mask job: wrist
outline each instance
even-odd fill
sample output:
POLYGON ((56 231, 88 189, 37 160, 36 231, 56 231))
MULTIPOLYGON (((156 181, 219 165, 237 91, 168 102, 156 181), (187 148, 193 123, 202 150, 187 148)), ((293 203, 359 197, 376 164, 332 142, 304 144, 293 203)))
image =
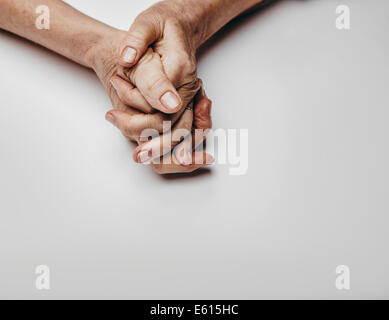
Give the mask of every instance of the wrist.
POLYGON ((189 31, 192 37, 194 46, 197 48, 225 25, 236 17, 255 5, 261 3, 263 0, 193 0, 165 0, 169 5, 177 8, 177 14, 182 17, 190 30, 189 31))
POLYGON ((173 8, 174 12, 181 22, 190 38, 193 48, 196 49, 209 37, 209 31, 211 28, 211 20, 213 15, 212 0, 206 0, 203 2, 196 0, 164 0, 163 2, 171 9, 173 8))
POLYGON ((118 60, 120 56, 120 51, 125 37, 127 33, 123 31, 112 28, 110 28, 100 34, 99 40, 92 45, 89 49, 86 56, 87 63, 90 68, 94 70, 97 75, 104 85, 108 85, 110 78, 114 75, 117 70, 118 64, 118 60))
POLYGON ((105 61, 114 56, 113 54, 115 53, 119 56, 120 45, 122 40, 126 33, 126 32, 112 28, 107 26, 104 30, 101 30, 89 39, 86 51, 84 58, 86 66, 96 71, 99 69, 103 61, 105 61))

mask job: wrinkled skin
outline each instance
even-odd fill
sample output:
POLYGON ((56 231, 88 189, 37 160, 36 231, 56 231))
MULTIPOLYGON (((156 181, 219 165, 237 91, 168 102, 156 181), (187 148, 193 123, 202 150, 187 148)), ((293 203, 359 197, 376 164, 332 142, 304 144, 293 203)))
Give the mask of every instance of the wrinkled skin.
MULTIPOLYGON (((193 129, 201 129, 205 130, 210 129, 212 124, 210 116, 211 102, 205 95, 204 90, 197 90, 197 94, 193 89, 186 91, 190 95, 197 96, 192 98, 194 109, 193 111, 182 108, 178 113, 169 115, 159 112, 149 113, 145 113, 134 108, 133 105, 129 106, 131 101, 126 98, 129 92, 138 90, 128 81, 136 81, 141 78, 145 69, 149 68, 149 64, 162 63, 156 60, 160 58, 151 51, 145 54, 153 55, 140 60, 136 68, 131 69, 127 75, 123 74, 121 67, 117 63, 117 58, 123 36, 123 32, 118 32, 118 36, 114 40, 111 36, 109 41, 100 43, 99 47, 95 49, 100 53, 95 56, 94 69, 105 88, 115 109, 107 113, 106 118, 121 130, 122 134, 131 141, 135 141, 142 146, 140 137, 143 130, 153 128, 162 133, 163 129, 163 121, 171 121, 174 125, 172 129, 185 128, 190 132, 193 129), (111 79, 116 79, 116 90, 111 84, 111 79), (123 75, 120 77, 116 74, 123 75)), ((151 167, 159 174, 192 172, 214 161, 211 156, 201 152, 192 152, 187 143, 183 143, 176 148, 185 154, 190 153, 193 161, 183 161, 178 157, 176 152, 170 154, 167 152, 161 153, 159 156, 169 157, 170 162, 166 163, 161 160, 159 163, 152 163, 151 167)), ((147 109, 146 102, 140 94, 137 101, 140 102, 134 106, 142 110, 141 104, 146 107, 143 111, 151 112, 153 109, 147 109)), ((168 132, 153 139, 152 143, 159 143, 163 141, 169 133, 168 132)), ((178 142, 171 141, 172 148, 176 146, 178 142)), ((196 79, 197 86, 201 86, 201 81, 196 79)), ((138 154, 140 149, 135 149, 134 155, 138 154)), ((178 91, 186 90, 178 88, 178 91)), ((149 142, 142 144, 146 146, 149 142)))

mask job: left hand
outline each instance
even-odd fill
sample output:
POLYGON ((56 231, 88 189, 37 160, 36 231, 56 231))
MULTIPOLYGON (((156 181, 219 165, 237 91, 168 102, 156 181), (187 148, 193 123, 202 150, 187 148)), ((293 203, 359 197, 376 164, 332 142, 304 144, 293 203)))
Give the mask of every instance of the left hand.
MULTIPOLYGON (((159 132, 163 132, 163 121, 172 121, 174 124, 179 118, 187 117, 188 121, 179 121, 179 124, 185 127, 190 131, 192 129, 193 115, 193 111, 185 109, 183 114, 167 115, 159 112, 150 114, 146 114, 136 110, 126 103, 125 94, 131 91, 128 86, 132 86, 128 82, 120 79, 120 77, 115 76, 119 70, 117 63, 117 58, 120 52, 120 45, 124 36, 122 31, 118 31, 116 36, 100 42, 94 51, 93 64, 94 70, 104 86, 108 94, 115 109, 108 112, 106 118, 121 130, 124 136, 133 141, 141 143, 141 132, 147 129, 154 129, 159 132), (116 90, 111 84, 111 79, 116 82, 116 90)), ((171 163, 163 163, 151 165, 154 170, 160 174, 180 172, 190 172, 213 162, 212 156, 202 153, 196 153, 185 149, 184 153, 180 152, 186 157, 186 161, 175 155, 171 156, 171 163), (188 156, 186 151, 190 151, 192 155, 192 159, 197 161, 187 161, 188 156)), ((194 122, 199 128, 208 129, 211 123, 210 114, 211 102, 203 93, 199 94, 194 107, 195 113, 195 117, 194 122)), ((151 140, 162 142, 161 138, 151 140)), ((142 100, 141 96, 137 97, 142 100)))
POLYGON ((197 73, 196 52, 200 44, 198 40, 199 37, 197 33, 201 33, 199 26, 203 25, 205 21, 200 21, 190 14, 191 8, 182 1, 171 0, 158 2, 137 16, 122 43, 119 62, 127 78, 138 87, 128 97, 143 95, 150 107, 168 114, 175 113, 184 108, 192 101, 199 88, 197 73), (154 55, 150 55, 151 47, 154 55), (137 69, 142 69, 142 72, 137 72, 137 69), (142 76, 138 79, 137 74, 142 76))

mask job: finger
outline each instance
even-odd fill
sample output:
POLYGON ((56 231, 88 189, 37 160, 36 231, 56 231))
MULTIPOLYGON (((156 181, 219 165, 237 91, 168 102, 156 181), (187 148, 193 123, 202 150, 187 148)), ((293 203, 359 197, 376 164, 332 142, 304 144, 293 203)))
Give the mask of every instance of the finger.
POLYGON ((178 92, 183 102, 182 105, 185 106, 190 102, 191 102, 201 86, 201 84, 197 76, 197 68, 195 58, 190 56, 187 52, 187 50, 180 45, 179 40, 175 40, 175 44, 167 45, 161 49, 162 58, 161 58, 165 73, 173 84, 175 88, 178 88, 178 92))
POLYGON ((177 162, 184 166, 188 166, 192 164, 192 159, 193 141, 193 131, 191 136, 187 137, 174 149, 173 154, 174 158, 178 161, 177 162))
POLYGON ((177 89, 178 93, 181 98, 182 102, 183 100, 182 106, 186 106, 191 102, 192 102, 197 93, 200 89, 201 88, 201 84, 200 80, 196 78, 197 79, 195 79, 189 83, 187 83, 177 89))
POLYGON ((166 154, 172 150, 183 138, 190 134, 192 126, 193 120, 193 110, 185 110, 181 117, 177 122, 175 126, 172 130, 157 137, 137 147, 134 152, 134 161, 142 163, 147 163, 166 154))
POLYGON ((120 59, 118 63, 124 67, 131 67, 137 63, 147 50, 148 47, 154 42, 159 39, 160 35, 158 24, 155 23, 155 19, 146 18, 148 17, 144 14, 140 14, 135 20, 127 34, 124 43, 120 59))
POLYGON ((145 141, 142 137, 146 138, 151 135, 158 136, 157 133, 161 133, 171 129, 166 127, 165 129, 164 122, 175 123, 180 117, 184 109, 175 114, 170 116, 161 113, 147 114, 141 113, 138 111, 122 102, 113 86, 107 88, 112 104, 115 109, 110 111, 106 114, 106 119, 117 127, 122 131, 123 135, 132 141, 136 141, 138 142, 145 141), (152 134, 149 133, 151 129, 152 134))
POLYGON ((194 123, 194 129, 191 136, 187 138, 176 147, 173 153, 178 162, 184 165, 192 165, 192 156, 191 158, 192 150, 201 145, 206 138, 212 126, 212 123, 210 114, 212 103, 206 96, 204 90, 200 90, 195 99, 195 107, 194 112, 195 116, 194 123))
POLYGON ((117 103, 115 105, 117 110, 112 110, 107 113, 106 118, 109 121, 121 130, 124 136, 132 140, 139 142, 147 141, 149 137, 159 136, 157 133, 163 133, 171 130, 171 126, 175 124, 185 110, 181 110, 177 113, 171 116, 160 113, 146 114, 141 113, 125 105, 117 98, 117 103), (124 111, 124 113, 118 112, 116 111, 124 111))
POLYGON ((194 127, 197 129, 204 129, 204 130, 213 128, 212 127, 212 123, 211 114, 212 106, 212 102, 207 96, 204 89, 202 87, 201 89, 197 94, 195 97, 194 102, 195 107, 194 110, 194 127))
POLYGON ((118 76, 111 77, 111 84, 116 91, 121 101, 130 106, 136 109, 146 113, 150 113, 154 111, 154 110, 149 104, 138 90, 132 84, 118 76))
POLYGON ((139 114, 139 111, 125 104, 119 97, 116 91, 113 87, 113 86, 108 84, 106 88, 107 91, 113 107, 114 107, 114 109, 123 111, 129 113, 130 115, 139 114))
POLYGON ((165 36, 162 43, 158 43, 158 46, 156 50, 160 55, 168 78, 172 81, 175 87, 179 87, 197 78, 197 65, 195 51, 188 45, 187 36, 184 31, 180 32, 176 30, 173 34, 175 36, 165 36))
MULTIPOLYGON (((119 76, 114 76, 111 80, 111 84, 113 89, 118 95, 120 94, 122 98, 118 101, 124 106, 123 100, 127 105, 131 106, 131 109, 136 108, 134 109, 140 110, 146 113, 150 113, 155 111, 148 103, 144 98, 140 92, 138 88, 133 87, 132 84, 125 80, 119 76), (123 84, 122 88, 120 86, 123 84)), ((179 119, 181 115, 185 110, 181 108, 178 112, 169 116, 173 126, 178 119, 179 119)), ((124 74, 121 76, 126 77, 126 75, 124 74)), ((116 109, 121 109, 120 107, 116 109)))
POLYGON ((110 110, 106 115, 106 120, 110 122, 120 130, 124 136, 128 138, 139 142, 143 139, 154 136, 158 136, 160 132, 164 131, 163 125, 164 121, 169 121, 168 117, 160 113, 152 114, 136 114, 132 115, 128 113, 121 110, 110 110))
POLYGON ((155 109, 168 114, 175 113, 182 108, 182 101, 176 89, 165 73, 161 60, 159 55, 149 48, 145 54, 134 68, 130 69, 127 76, 136 86, 149 104, 155 109))
POLYGON ((214 162, 214 158, 210 155, 206 153, 200 152, 194 152, 192 155, 193 159, 192 161, 193 165, 185 166, 177 162, 171 154, 166 156, 162 162, 158 164, 151 164, 152 169, 159 174, 185 173, 193 172, 201 168, 208 166, 214 162))
MULTIPOLYGON (((125 111, 129 111, 131 114, 135 114, 139 115, 138 123, 140 128, 147 128, 151 125, 154 129, 155 127, 162 128, 163 124, 162 121, 171 121, 173 126, 181 116, 185 109, 181 108, 178 112, 171 115, 158 114, 158 116, 142 117, 136 109, 141 110, 146 113, 150 113, 150 111, 155 111, 148 103, 144 98, 140 92, 138 88, 133 87, 132 84, 122 78, 123 77, 127 77, 126 73, 121 72, 121 75, 112 77, 113 84, 111 80, 111 88, 108 88, 108 90, 112 90, 117 94, 111 93, 110 95, 112 102, 116 109, 125 111), (126 102, 125 104, 119 97, 118 93, 122 93, 122 97, 126 102), (124 88, 120 88, 120 84, 124 84, 124 88), (115 85, 120 89, 118 90, 115 89, 115 85), (122 82, 115 84, 117 80, 122 82), (128 88, 130 93, 126 92, 128 88), (156 124, 158 121, 158 125, 156 124)), ((163 132, 161 128, 161 132, 163 132)))

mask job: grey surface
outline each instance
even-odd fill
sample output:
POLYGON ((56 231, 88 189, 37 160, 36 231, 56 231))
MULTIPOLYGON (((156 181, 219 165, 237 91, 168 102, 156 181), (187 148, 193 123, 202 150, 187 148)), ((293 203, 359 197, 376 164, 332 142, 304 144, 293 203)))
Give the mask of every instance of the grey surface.
MULTIPOLYGON (((131 159, 132 148, 119 132, 103 119, 110 105, 108 98, 93 73, 44 50, 5 33, 0 33, 0 106, 0 298, 195 298, 334 298, 389 298, 388 170, 388 140, 389 2, 385 0, 308 1, 286 0, 229 26, 204 50, 199 63, 199 73, 214 104, 213 113, 215 128, 249 128, 249 173, 243 176, 229 176, 227 165, 214 165, 210 172, 188 178, 161 178, 148 168, 134 164, 131 159), (340 31, 335 28, 335 7, 341 3, 351 6, 351 31, 340 31), (335 267, 342 264, 349 265, 351 272, 351 291, 338 291, 335 287, 335 267), (42 264, 51 268, 51 291, 35 290, 35 267, 42 264)), ((74 0, 69 2, 90 15, 117 27, 127 29, 135 15, 154 1, 111 1, 74 0)))

